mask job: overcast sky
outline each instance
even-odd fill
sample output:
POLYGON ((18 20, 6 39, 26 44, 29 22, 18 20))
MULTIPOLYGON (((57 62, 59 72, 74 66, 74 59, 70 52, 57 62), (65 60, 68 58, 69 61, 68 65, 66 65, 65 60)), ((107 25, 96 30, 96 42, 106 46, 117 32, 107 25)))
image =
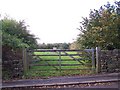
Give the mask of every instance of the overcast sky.
POLYGON ((88 17, 91 8, 92 9, 99 9, 100 6, 106 4, 108 1, 113 3, 116 0, 0 0, 0 14, 2 14, 2 16, 6 16, 4 15, 6 14, 12 18, 13 18, 17 20, 25 20, 27 26, 28 24, 30 32, 40 38, 41 39, 37 41, 40 43, 62 43, 66 42, 66 43, 74 41, 79 33, 79 30, 76 29, 79 28, 80 24, 79 22, 82 20, 82 17, 88 17))

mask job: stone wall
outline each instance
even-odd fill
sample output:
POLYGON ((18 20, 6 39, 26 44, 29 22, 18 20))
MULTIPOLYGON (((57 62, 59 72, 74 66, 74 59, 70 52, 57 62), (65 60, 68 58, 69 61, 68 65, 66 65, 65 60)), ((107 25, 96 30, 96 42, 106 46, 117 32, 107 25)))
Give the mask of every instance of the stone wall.
POLYGON ((23 67, 22 54, 22 50, 18 49, 19 50, 14 50, 11 48, 7 46, 3 46, 2 49, 2 79, 4 80, 8 79, 6 80, 10 79, 9 80, 11 79, 22 78, 23 74, 23 67))
POLYGON ((112 72, 110 73, 115 72, 120 72, 120 50, 101 50, 100 55, 100 64, 101 68, 100 66, 101 72, 112 72))

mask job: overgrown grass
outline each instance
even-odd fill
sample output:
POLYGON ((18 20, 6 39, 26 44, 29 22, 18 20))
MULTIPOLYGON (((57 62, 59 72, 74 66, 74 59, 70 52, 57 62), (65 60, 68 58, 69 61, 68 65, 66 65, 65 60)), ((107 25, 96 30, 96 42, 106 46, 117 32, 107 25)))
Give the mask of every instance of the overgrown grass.
MULTIPOLYGON (((40 56, 41 59, 38 61, 31 64, 46 64, 50 63, 48 64, 52 66, 32 66, 31 66, 29 70, 27 71, 25 75, 27 78, 32 77, 39 77, 44 78, 56 76, 67 76, 65 75, 70 76, 72 75, 83 74, 81 75, 86 74, 90 74, 93 72, 90 70, 60 70, 60 68, 63 69, 85 69, 85 68, 89 69, 92 67, 90 66, 81 65, 77 66, 60 66, 62 67, 58 66, 53 66, 51 65, 54 64, 60 64, 59 60, 59 56, 40 56), (46 61, 46 60, 50 60, 51 61, 46 61)), ((80 64, 78 61, 72 60, 72 58, 68 56, 61 56, 61 64, 80 64), (69 61, 64 61, 64 60, 68 60, 69 61)), ((35 56, 36 55, 50 54, 48 55, 52 54, 59 54, 55 52, 34 52, 35 56)), ((66 52, 69 54, 77 54, 77 52, 66 52)), ((75 56, 75 58, 80 58, 80 56, 75 56)), ((85 63, 87 62, 82 61, 85 63)), ((65 53, 60 53, 63 54, 65 53)))

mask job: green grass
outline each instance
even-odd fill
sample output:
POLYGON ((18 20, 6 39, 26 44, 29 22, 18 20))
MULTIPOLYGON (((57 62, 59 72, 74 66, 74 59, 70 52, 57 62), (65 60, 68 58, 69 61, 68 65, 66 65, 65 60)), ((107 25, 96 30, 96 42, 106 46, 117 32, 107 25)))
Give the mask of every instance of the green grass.
MULTIPOLYGON (((59 66, 52 67, 54 66, 31 66, 29 70, 25 73, 25 75, 27 78, 34 77, 39 77, 44 78, 56 76, 67 76, 65 75, 69 76, 79 74, 90 74, 93 72, 90 70, 62 70, 63 71, 57 70, 52 70, 56 68, 60 69, 58 68, 60 68, 59 66)), ((34 64, 46 64, 48 63, 52 65, 53 64, 59 64, 59 56, 42 56, 39 58, 43 59, 37 62, 34 62, 34 64), (46 60, 50 60, 51 61, 46 61, 46 60), (53 60, 55 61, 52 61, 53 60)), ((72 60, 69 56, 61 56, 61 64, 81 64, 77 61, 72 60), (64 60, 68 59, 67 60, 69 61, 62 61, 64 60)), ((81 66, 62 66, 61 65, 61 69, 77 69, 92 68, 84 65, 79 65, 81 66)), ((34 52, 35 55, 51 54, 57 54, 59 53, 53 52, 34 52)), ((71 54, 75 54, 78 52, 67 52, 67 53, 71 54)), ((80 56, 75 56, 75 58, 80 58, 80 56)), ((60 53, 63 54, 65 53, 60 53)), ((84 60, 83 62, 85 63, 84 60)))

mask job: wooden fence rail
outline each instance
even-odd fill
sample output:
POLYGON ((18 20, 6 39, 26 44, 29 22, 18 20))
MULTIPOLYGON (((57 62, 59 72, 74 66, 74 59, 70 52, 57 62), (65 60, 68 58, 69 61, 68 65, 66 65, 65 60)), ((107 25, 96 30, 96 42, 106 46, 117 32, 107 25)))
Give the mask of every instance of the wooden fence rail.
MULTIPOLYGON (((48 54, 44 55, 31 55, 34 56, 60 56, 58 55, 64 56, 68 56, 67 54, 48 54)), ((76 56, 80 55, 78 56, 84 56, 81 54, 69 54, 69 56, 76 56)))
MULTIPOLYGON (((83 64, 81 64, 61 64, 61 66, 79 66, 83 64)), ((29 66, 48 66, 48 64, 32 64, 29 66)), ((59 64, 51 64, 54 66, 59 66, 59 64)), ((92 65, 90 64, 84 64, 87 66, 88 65, 92 65)))

